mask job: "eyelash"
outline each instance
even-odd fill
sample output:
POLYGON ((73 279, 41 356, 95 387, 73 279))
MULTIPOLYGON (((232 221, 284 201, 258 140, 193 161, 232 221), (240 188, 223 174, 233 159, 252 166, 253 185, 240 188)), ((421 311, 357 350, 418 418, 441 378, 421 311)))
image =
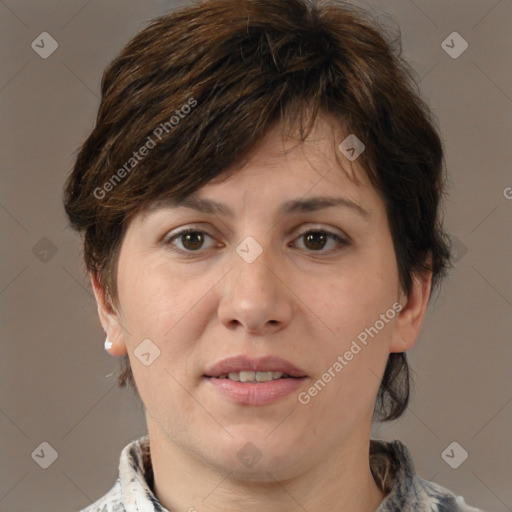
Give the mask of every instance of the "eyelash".
MULTIPOLYGON (((328 238, 337 242, 338 246, 327 251, 319 250, 317 251, 304 249, 313 254, 327 255, 340 250, 349 245, 349 241, 330 231, 323 229, 310 229, 298 235, 297 240, 309 234, 325 234, 328 238)), ((202 234, 212 238, 214 238, 206 232, 195 228, 185 228, 175 233, 164 242, 171 251, 187 255, 200 254, 202 249, 194 250, 185 250, 177 248, 174 244, 175 240, 187 234, 196 233, 202 234)))

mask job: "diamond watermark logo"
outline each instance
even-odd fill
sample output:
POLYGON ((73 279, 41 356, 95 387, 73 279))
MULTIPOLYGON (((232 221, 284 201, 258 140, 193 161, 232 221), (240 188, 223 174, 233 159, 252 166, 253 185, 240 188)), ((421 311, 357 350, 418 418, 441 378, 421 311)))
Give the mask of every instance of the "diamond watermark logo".
POLYGON ((346 138, 339 144, 338 148, 345 157, 350 161, 354 161, 362 154, 365 149, 365 145, 355 134, 351 134, 346 138))
POLYGON ((52 55, 57 49, 59 45, 57 41, 47 32, 43 32, 37 36, 31 44, 32 49, 38 54, 41 58, 46 59, 52 55))
POLYGON ((250 468, 256 465, 258 461, 262 458, 262 454, 260 450, 251 442, 247 442, 237 453, 238 459, 246 466, 250 468))
POLYGON ((260 256, 263 251, 262 247, 260 245, 253 237, 249 236, 244 239, 238 246, 236 251, 242 259, 248 263, 252 263, 260 256))
POLYGON ((440 44, 443 49, 451 58, 456 59, 460 57, 467 49, 469 45, 467 41, 457 32, 453 32, 440 44))
POLYGON ((58 452, 47 442, 42 442, 31 454, 32 459, 43 469, 47 469, 49 467, 55 462, 58 457, 58 452))
POLYGON ((134 349, 134 355, 146 366, 151 365, 160 355, 160 350, 157 346, 153 341, 149 339, 145 339, 134 349))
POLYGON ((462 465, 464 461, 468 458, 468 452, 458 443, 454 441, 442 452, 441 457, 452 469, 456 469, 462 465))
POLYGON ((46 237, 42 237, 32 248, 32 252, 41 262, 46 263, 51 260, 57 252, 57 248, 55 244, 51 240, 46 237))
POLYGON ((460 261, 468 252, 468 247, 459 239, 455 236, 450 236, 451 246, 451 253, 453 262, 456 263, 460 261))

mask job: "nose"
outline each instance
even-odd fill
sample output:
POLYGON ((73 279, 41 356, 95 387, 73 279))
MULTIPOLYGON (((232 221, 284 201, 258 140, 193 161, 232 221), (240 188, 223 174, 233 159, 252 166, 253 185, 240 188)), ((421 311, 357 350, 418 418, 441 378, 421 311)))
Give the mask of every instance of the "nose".
POLYGON ((247 261, 234 251, 233 256, 233 268, 222 281, 221 296, 218 308, 218 317, 227 329, 244 328, 248 333, 262 335, 274 333, 282 329, 290 323, 293 311, 293 295, 286 283, 286 277, 281 266, 277 266, 270 256, 270 249, 266 249, 252 262, 247 261))

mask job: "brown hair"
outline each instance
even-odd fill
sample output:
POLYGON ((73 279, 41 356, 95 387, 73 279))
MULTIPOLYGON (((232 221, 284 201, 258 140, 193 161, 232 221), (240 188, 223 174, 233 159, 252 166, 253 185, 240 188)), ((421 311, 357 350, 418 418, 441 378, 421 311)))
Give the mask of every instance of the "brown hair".
MULTIPOLYGON (((309 2, 305 0, 208 0, 153 20, 150 25, 135 36, 105 70, 101 86, 101 101, 95 127, 80 150, 65 189, 65 209, 72 226, 83 234, 86 269, 96 275, 112 308, 116 303, 116 264, 123 235, 132 216, 165 195, 179 201, 220 175, 227 167, 243 159, 274 123, 284 119, 297 126, 305 140, 319 112, 328 112, 367 146, 358 160, 385 201, 403 292, 411 292, 413 277, 432 270, 434 288, 445 272, 450 255, 439 217, 444 175, 443 146, 429 109, 421 99, 411 71, 401 56, 400 34, 387 38, 386 30, 365 11, 344 2, 309 2)), ((384 421, 400 417, 409 400, 409 371, 405 353, 391 353, 382 380, 375 409, 376 417, 384 421)), ((118 385, 129 385, 137 392, 127 355, 122 357, 118 385)))

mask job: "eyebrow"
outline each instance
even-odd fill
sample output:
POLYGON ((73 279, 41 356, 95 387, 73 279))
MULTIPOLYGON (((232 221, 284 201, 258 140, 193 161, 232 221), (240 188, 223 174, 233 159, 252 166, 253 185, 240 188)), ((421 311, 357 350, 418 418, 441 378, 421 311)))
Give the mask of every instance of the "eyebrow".
MULTIPOLYGON (((319 196, 306 199, 297 199, 288 201, 281 206, 278 213, 281 215, 312 212, 334 207, 343 207, 354 211, 366 219, 371 213, 352 200, 344 197, 319 196)), ((179 201, 171 200, 164 200, 156 204, 155 208, 161 207, 174 209, 184 207, 205 213, 214 214, 225 216, 234 216, 233 210, 227 205, 211 200, 201 198, 194 194, 191 194, 179 201)))

